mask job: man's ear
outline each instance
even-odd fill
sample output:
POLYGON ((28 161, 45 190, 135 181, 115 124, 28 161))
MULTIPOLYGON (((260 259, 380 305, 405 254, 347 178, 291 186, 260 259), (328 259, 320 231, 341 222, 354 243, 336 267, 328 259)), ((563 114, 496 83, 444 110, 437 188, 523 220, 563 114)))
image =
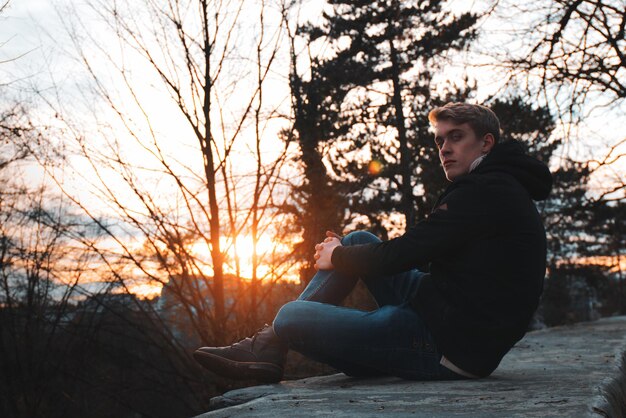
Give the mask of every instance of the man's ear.
POLYGON ((484 135, 483 140, 484 141, 482 149, 483 154, 488 154, 491 150, 495 144, 495 139, 493 135, 494 134, 488 133, 484 135))

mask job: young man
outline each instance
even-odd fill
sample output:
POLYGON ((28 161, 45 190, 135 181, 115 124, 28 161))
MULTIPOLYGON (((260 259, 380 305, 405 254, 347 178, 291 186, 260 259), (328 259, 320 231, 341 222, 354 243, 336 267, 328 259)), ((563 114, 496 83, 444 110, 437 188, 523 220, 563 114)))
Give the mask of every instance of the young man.
POLYGON ((496 115, 487 107, 460 103, 450 103, 429 113, 429 119, 435 131, 435 141, 446 177, 451 183, 439 199, 429 217, 410 228, 400 237, 384 242, 366 232, 353 232, 342 238, 328 231, 326 240, 315 247, 316 274, 298 299, 283 306, 271 326, 267 326, 252 337, 227 347, 202 347, 193 354, 198 362, 214 372, 232 378, 252 378, 269 382, 281 380, 286 350, 293 349, 311 358, 328 364, 351 376, 393 375, 409 379, 456 379, 486 377, 495 370, 502 358, 525 333, 541 294, 545 272, 546 242, 544 227, 532 201, 547 198, 553 178, 545 164, 524 154, 522 146, 515 141, 499 143, 500 125, 496 115), (378 310, 367 312, 338 306, 359 278, 365 283, 378 304, 378 310), (430 263, 429 272, 420 272, 414 268, 430 263))

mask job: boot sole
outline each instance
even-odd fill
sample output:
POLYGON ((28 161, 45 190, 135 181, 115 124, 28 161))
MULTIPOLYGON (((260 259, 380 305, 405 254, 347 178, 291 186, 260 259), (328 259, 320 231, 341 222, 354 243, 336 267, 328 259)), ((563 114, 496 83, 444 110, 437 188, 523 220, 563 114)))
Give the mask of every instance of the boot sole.
POLYGON ((209 370, 224 377, 240 380, 251 379, 261 381, 265 383, 275 383, 281 381, 283 374, 283 368, 272 363, 256 362, 239 362, 227 359, 223 357, 197 350, 193 354, 196 361, 209 370))

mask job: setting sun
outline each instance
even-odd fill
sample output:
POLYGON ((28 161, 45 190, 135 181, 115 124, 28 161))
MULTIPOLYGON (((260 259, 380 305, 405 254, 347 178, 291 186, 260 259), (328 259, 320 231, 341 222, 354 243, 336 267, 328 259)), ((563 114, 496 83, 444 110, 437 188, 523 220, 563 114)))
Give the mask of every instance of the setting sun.
MULTIPOLYGON (((254 243, 252 237, 248 235, 241 235, 236 241, 233 246, 233 239, 229 237, 222 237, 220 240, 220 246, 226 257, 225 272, 233 274, 238 274, 243 279, 252 279, 253 267, 254 243), (237 272, 237 263, 239 266, 239 272, 237 272)), ((258 259, 257 277, 261 279, 270 278, 271 267, 273 255, 277 256, 284 254, 290 250, 287 244, 270 240, 268 236, 264 235, 256 242, 256 251, 258 259)), ((204 241, 198 241, 191 245, 190 251, 193 256, 197 257, 199 263, 202 267, 203 273, 209 275, 213 275, 213 270, 211 266, 211 256, 209 248, 204 241)), ((288 274, 284 279, 292 279, 288 274)))

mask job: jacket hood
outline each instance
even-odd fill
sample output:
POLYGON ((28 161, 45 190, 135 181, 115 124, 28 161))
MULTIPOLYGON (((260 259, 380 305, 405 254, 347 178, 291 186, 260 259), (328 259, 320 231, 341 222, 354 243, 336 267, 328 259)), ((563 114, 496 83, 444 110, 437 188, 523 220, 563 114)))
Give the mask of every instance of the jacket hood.
POLYGON ((546 164, 526 154, 522 145, 517 141, 506 141, 495 145, 491 151, 473 172, 478 173, 505 172, 515 177, 528 192, 533 200, 543 200, 547 198, 550 192, 552 185, 552 176, 546 164))

